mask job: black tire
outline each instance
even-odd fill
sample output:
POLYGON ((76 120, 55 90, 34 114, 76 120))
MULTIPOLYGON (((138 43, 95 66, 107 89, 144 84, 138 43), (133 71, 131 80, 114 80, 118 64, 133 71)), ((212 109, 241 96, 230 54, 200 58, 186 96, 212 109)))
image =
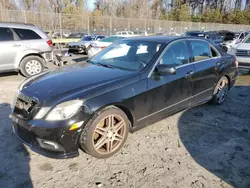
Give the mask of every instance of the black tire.
POLYGON ((223 104, 226 99, 229 89, 229 81, 227 77, 225 76, 223 76, 218 82, 215 87, 213 94, 213 97, 211 101, 214 104, 219 105, 223 104))
MULTIPOLYGON (((130 122, 127 117, 125 113, 121 110, 120 109, 113 106, 112 106, 105 108, 97 113, 87 124, 83 129, 79 140, 80 146, 83 150, 93 157, 101 159, 102 158, 107 158, 113 155, 119 151, 123 146, 126 140, 128 135, 130 122), (117 122, 114 117, 112 121, 114 125, 113 128, 115 128, 115 125, 121 123, 123 128, 119 130, 121 131, 122 130, 123 137, 122 141, 111 140, 115 139, 116 135, 112 138, 107 136, 109 134, 109 130, 106 131, 106 122, 107 118, 111 115, 119 117, 121 117, 124 121, 124 125, 121 120, 117 122), (109 147, 114 147, 114 150, 110 152, 106 151, 108 146, 106 142, 102 142, 104 143, 103 145, 99 144, 101 146, 99 149, 95 147, 98 143, 101 140, 107 140, 108 143, 112 142, 111 146, 109 147), (103 135, 96 132, 97 127, 104 129, 103 135), (104 126, 100 127, 99 126, 102 122, 104 126)), ((116 130, 111 130, 112 133, 116 130)))
POLYGON ((23 76, 28 77, 32 76, 36 74, 38 74, 44 71, 44 68, 43 59, 38 56, 28 56, 26 57, 21 61, 20 66, 20 71, 23 76), (29 67, 27 67, 27 66, 29 62, 32 62, 32 60, 34 64, 33 68, 31 64, 29 67), (29 71, 28 68, 32 68, 29 71), (35 67, 36 66, 38 67, 35 67))

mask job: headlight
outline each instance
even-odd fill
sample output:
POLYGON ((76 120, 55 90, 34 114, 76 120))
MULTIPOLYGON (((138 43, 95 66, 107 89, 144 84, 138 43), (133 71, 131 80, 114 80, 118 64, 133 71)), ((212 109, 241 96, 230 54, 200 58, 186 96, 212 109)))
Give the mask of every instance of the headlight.
POLYGON ((51 112, 48 115, 46 119, 47 120, 53 121, 54 120, 62 120, 71 118, 74 114, 76 114, 80 107, 82 106, 83 102, 84 101, 78 100, 71 100, 73 101, 68 101, 60 104, 53 108, 51 112))

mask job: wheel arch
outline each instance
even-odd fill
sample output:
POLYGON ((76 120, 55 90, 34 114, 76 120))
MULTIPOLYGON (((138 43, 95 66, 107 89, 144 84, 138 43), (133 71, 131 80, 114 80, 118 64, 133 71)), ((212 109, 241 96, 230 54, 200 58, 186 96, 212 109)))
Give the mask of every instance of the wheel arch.
POLYGON ((31 54, 27 54, 23 56, 20 60, 18 64, 18 67, 20 67, 21 63, 23 60, 24 59, 30 56, 35 56, 40 57, 43 61, 42 62, 45 67, 45 63, 44 58, 41 54, 37 53, 29 53, 31 54))
POLYGON ((117 108, 126 114, 127 117, 130 122, 129 129, 130 133, 131 132, 134 126, 134 117, 130 109, 123 104, 121 103, 112 103, 108 104, 97 109, 96 112, 97 113, 106 108, 112 107, 116 107, 117 108))

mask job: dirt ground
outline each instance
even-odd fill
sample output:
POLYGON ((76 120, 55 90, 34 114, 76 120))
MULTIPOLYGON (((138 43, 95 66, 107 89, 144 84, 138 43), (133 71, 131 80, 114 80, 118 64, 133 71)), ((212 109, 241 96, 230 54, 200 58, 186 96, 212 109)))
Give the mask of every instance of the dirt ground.
POLYGON ((161 121, 130 135, 123 149, 114 156, 106 160, 94 159, 81 151, 79 157, 71 159, 59 160, 47 158, 31 151, 18 140, 12 133, 9 115, 11 111, 10 107, 18 85, 23 79, 22 77, 14 74, 5 74, 0 76, 0 187, 6 188, 47 187, 74 188, 103 187, 107 188, 114 187, 136 187, 165 188, 169 187, 174 188, 213 188, 218 187, 225 188, 229 187, 250 188, 250 75, 244 75, 240 76, 236 85, 230 92, 227 100, 222 106, 216 106, 207 104, 184 111, 161 121))

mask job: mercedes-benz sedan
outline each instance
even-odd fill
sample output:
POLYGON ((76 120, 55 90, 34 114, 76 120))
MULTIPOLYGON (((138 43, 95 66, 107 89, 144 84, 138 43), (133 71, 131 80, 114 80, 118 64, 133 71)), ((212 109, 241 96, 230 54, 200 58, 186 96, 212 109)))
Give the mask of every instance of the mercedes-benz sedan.
POLYGON ((229 90, 234 84, 238 74, 237 62, 235 56, 228 54, 204 39, 185 37, 152 36, 150 37, 141 37, 129 38, 118 41, 106 48, 84 64, 75 64, 71 66, 67 66, 29 78, 19 86, 17 97, 13 105, 12 119, 14 133, 33 150, 49 157, 60 158, 76 157, 79 153, 79 148, 96 158, 106 158, 112 156, 122 148, 129 132, 133 132, 161 119, 184 109, 211 101, 216 104, 222 104, 225 100, 229 90))

